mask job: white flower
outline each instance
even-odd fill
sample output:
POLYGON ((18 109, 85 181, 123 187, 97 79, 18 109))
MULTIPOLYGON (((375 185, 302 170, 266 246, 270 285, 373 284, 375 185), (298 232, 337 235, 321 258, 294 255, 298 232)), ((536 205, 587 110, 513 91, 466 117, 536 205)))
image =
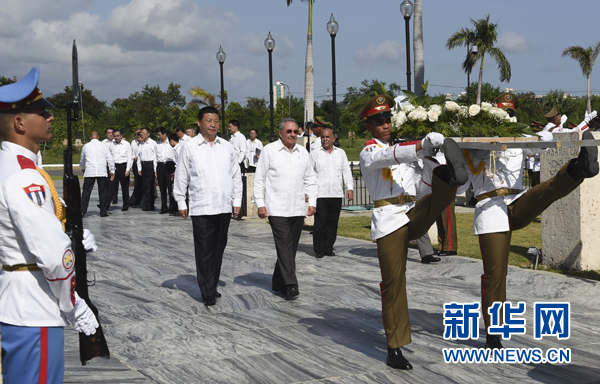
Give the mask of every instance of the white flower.
POLYGON ((459 110, 458 112, 459 116, 464 117, 469 117, 469 109, 465 106, 459 106, 459 110))
POLYGON ((517 121, 517 117, 515 116, 511 117, 510 117, 509 121, 512 123, 516 123, 517 121))
POLYGON ((488 112, 492 106, 492 104, 487 102, 482 102, 481 105, 481 110, 488 112))
POLYGON ((456 102, 452 101, 446 101, 445 104, 445 106, 447 110, 453 112, 453 111, 457 111, 461 108, 460 107, 456 102))
POLYGON ((439 117, 441 113, 441 109, 438 105, 439 110, 434 108, 433 109, 433 105, 428 112, 428 117, 430 122, 437 122, 439 117))
POLYGON ((415 108, 412 104, 408 103, 404 104, 402 104, 399 106, 400 110, 401 111, 405 113, 409 113, 415 110, 415 108))
POLYGON ((475 104, 472 104, 468 109, 469 115, 471 116, 475 116, 480 112, 481 108, 479 105, 475 104))
POLYGON ((442 107, 440 105, 434 104, 429 107, 430 111, 434 111, 439 114, 443 113, 442 112, 442 107))
POLYGON ((407 120, 406 114, 404 112, 394 109, 392 113, 392 125, 395 129, 399 129, 407 120))
POLYGON ((408 114, 408 119, 411 120, 423 121, 427 119, 428 117, 427 111, 421 106, 420 106, 408 114))

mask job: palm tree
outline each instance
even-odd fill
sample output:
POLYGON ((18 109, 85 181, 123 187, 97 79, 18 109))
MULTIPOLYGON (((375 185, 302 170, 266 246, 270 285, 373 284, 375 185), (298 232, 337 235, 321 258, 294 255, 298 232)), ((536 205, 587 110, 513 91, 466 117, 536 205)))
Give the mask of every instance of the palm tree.
MULTIPOLYGON (((312 121, 314 116, 314 76, 313 53, 312 30, 312 11, 314 0, 300 0, 303 2, 307 2, 309 11, 308 24, 307 44, 305 66, 305 78, 304 101, 304 115, 305 121, 312 121)), ((293 0, 286 0, 289 7, 292 4, 293 0)))
POLYGON ((422 0, 415 0, 414 5, 413 39, 414 63, 414 93, 418 96, 422 95, 423 91, 422 87, 424 84, 424 74, 425 70, 424 61, 423 29, 422 22, 422 0))
POLYGON ((511 78, 511 68, 510 64, 500 49, 494 46, 498 37, 498 23, 490 23, 490 16, 489 14, 484 18, 477 20, 470 19, 474 29, 462 28, 451 36, 446 43, 446 47, 450 49, 471 44, 476 44, 479 52, 468 54, 462 66, 466 73, 480 59, 480 66, 477 99, 477 104, 481 104, 481 87, 483 80, 483 71, 485 54, 489 53, 492 58, 496 61, 500 75, 500 82, 509 82, 511 78))
POLYGON ((565 49, 562 54, 562 57, 570 57, 578 62, 585 77, 587 77, 587 113, 591 113, 590 77, 595 61, 600 51, 600 40, 592 47, 584 48, 580 46, 571 46, 565 49))
MULTIPOLYGON (((200 87, 191 88, 188 92, 193 98, 190 102, 190 104, 196 104, 204 106, 211 106, 215 107, 220 108, 220 105, 218 101, 220 101, 220 93, 211 93, 205 90, 200 87)), ((225 107, 227 106, 228 95, 226 89, 224 93, 225 99, 224 101, 225 107)))

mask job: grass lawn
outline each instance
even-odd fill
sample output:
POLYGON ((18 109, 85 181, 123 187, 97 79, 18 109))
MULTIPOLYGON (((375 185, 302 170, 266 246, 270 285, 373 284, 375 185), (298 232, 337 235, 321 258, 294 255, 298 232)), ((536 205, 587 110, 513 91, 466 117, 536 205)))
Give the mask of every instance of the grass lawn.
MULTIPOLYGON (((513 232, 512 237, 508 264, 525 268, 531 268, 532 264, 525 256, 529 247, 534 246, 542 249, 541 230, 541 224, 539 219, 533 222, 525 228, 518 231, 513 232)), ((458 244, 458 251, 459 255, 478 259, 482 259, 479 248, 478 237, 473 236, 473 213, 456 213, 457 222, 458 244)), ((362 216, 360 217, 351 217, 339 218, 338 235, 348 237, 366 240, 370 240, 370 231, 371 217, 362 216)), ((559 270, 538 264, 538 269, 568 275, 582 277, 600 281, 600 271, 575 271, 559 270)), ((411 248, 416 248, 416 245, 410 245, 411 248)))

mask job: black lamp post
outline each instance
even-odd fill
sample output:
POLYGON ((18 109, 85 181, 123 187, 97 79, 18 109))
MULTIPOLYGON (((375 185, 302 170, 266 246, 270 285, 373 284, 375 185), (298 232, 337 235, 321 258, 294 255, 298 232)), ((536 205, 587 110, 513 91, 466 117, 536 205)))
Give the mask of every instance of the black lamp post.
POLYGON ((404 0, 400 5, 400 9, 401 13, 404 17, 405 21, 406 47, 407 67, 407 90, 411 93, 411 75, 410 52, 410 40, 409 21, 413 13, 414 9, 413 3, 409 0, 404 0))
POLYGON ((338 138, 337 123, 337 119, 336 114, 337 110, 336 95, 336 76, 335 53, 335 38, 337 34, 339 27, 338 23, 335 20, 332 13, 330 19, 327 25, 327 30, 331 36, 332 56, 332 80, 333 102, 333 132, 335 141, 333 145, 337 147, 340 146, 338 138))
POLYGON ((225 100, 224 91, 224 82, 223 67, 226 57, 226 55, 221 46, 220 46, 219 50, 216 55, 216 57, 220 65, 220 69, 221 91, 221 109, 222 133, 224 138, 228 137, 225 126, 225 121, 224 98, 225 100))
POLYGON ((275 46, 275 41, 269 31, 267 38, 264 40, 264 44, 268 52, 269 62, 269 82, 270 86, 269 90, 270 98, 270 113, 271 127, 270 142, 275 142, 274 127, 274 113, 273 106, 274 102, 273 97, 273 85, 272 62, 272 53, 275 46))
POLYGON ((467 105, 470 105, 470 76, 472 68, 471 66, 470 59, 470 55, 473 54, 477 54, 478 52, 478 48, 476 44, 474 44, 474 39, 475 37, 473 32, 469 32, 469 38, 467 42, 467 59, 469 63, 469 65, 467 73, 467 82, 468 80, 467 89, 467 105))

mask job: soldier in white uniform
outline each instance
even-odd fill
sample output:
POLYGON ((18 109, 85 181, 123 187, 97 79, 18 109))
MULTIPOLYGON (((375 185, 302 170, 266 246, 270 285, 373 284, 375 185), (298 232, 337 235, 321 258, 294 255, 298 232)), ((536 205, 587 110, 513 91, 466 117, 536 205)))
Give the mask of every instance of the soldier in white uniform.
MULTIPOLYGON (((84 301, 75 292, 74 254, 71 250, 71 239, 64 233, 62 223, 57 217, 64 209, 50 176, 45 177, 35 166, 39 144, 51 138, 53 117, 45 108, 52 106, 42 96, 37 86, 40 72, 34 67, 27 76, 18 82, 0 87, 0 137, 3 141, 0 153, 0 236, 2 243, 0 250, 0 326, 2 338, 2 375, 5 383, 62 383, 64 370, 64 338, 63 329, 68 321, 79 331, 89 335, 95 333, 98 324, 93 314, 84 301)), ((86 249, 96 248, 93 236, 86 230, 84 242, 86 249)))
MULTIPOLYGON (((523 190, 523 166, 524 156, 533 154, 537 151, 533 149, 509 149, 502 151, 470 150, 467 157, 470 181, 473 185, 474 194, 478 201, 475 211, 473 227, 474 233, 479 239, 483 262, 484 273, 481 277, 482 281, 482 310, 486 329, 490 324, 489 307, 496 301, 502 302, 506 301, 506 278, 511 236, 512 232, 525 227, 546 209, 550 204, 567 195, 581 184, 585 178, 589 178, 598 175, 597 147, 582 147, 578 157, 572 160, 560 169, 556 176, 527 190, 523 190)), ((486 335, 486 348, 502 348, 499 335, 486 335)), ((593 134, 584 131, 582 139, 593 139, 593 134)), ((540 135, 546 140, 551 139, 551 133, 541 132, 540 135)))
POLYGON ((383 306, 383 319, 388 349, 387 365, 397 369, 409 370, 413 367, 402 354, 399 348, 410 343, 411 337, 406 291, 406 283, 405 276, 408 242, 424 235, 444 209, 455 199, 457 187, 467 182, 467 167, 462 152, 453 140, 445 139, 440 133, 430 133, 421 141, 390 145, 391 133, 391 110, 394 106, 394 100, 385 94, 371 99, 359 114, 365 121, 365 126, 373 136, 373 140, 369 140, 360 155, 360 164, 365 183, 375 206, 372 217, 371 232, 371 239, 376 240, 382 278, 381 287, 383 306), (432 193, 416 201, 416 181, 415 162, 425 154, 421 149, 429 150, 442 145, 448 165, 436 167, 433 172, 432 183, 432 193))

